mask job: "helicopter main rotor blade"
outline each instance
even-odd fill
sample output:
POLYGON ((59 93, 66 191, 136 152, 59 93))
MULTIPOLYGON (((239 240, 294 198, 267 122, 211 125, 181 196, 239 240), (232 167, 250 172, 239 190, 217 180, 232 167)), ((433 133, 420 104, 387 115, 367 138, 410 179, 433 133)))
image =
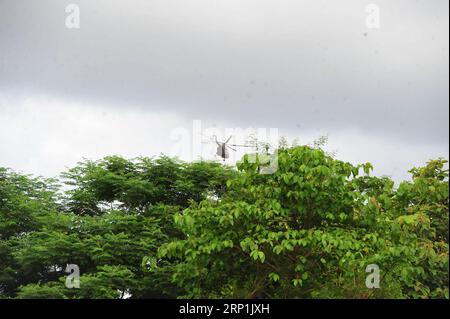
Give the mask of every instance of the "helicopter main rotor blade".
POLYGON ((227 143, 231 140, 232 136, 230 136, 224 143, 226 144, 227 143))
POLYGON ((255 147, 252 145, 247 145, 233 144, 226 144, 228 145, 240 147, 255 147))
POLYGON ((236 152, 237 150, 228 145, 225 146, 232 150, 236 152))

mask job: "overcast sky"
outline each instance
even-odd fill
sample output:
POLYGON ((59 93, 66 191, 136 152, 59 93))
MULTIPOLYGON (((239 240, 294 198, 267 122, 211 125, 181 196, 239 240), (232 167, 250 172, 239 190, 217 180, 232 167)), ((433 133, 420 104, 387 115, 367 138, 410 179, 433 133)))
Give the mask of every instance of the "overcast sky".
POLYGON ((398 180, 407 177, 406 171, 414 165, 423 165, 427 159, 449 155, 449 83, 448 0, 323 1, 319 0, 77 0, 0 0, 0 165, 27 173, 54 176, 84 157, 96 159, 109 154, 118 154, 130 157, 170 153, 174 147, 173 132, 178 128, 192 129, 193 120, 202 120, 202 127, 233 128, 237 127, 278 128, 280 133, 307 143, 324 134, 329 136, 328 149, 336 151, 338 158, 355 163, 370 161, 374 164, 378 175, 389 175, 398 180), (80 29, 67 29, 65 8, 71 2, 80 6, 80 29), (379 29, 368 28, 366 6, 371 3, 377 4, 381 12, 379 29))

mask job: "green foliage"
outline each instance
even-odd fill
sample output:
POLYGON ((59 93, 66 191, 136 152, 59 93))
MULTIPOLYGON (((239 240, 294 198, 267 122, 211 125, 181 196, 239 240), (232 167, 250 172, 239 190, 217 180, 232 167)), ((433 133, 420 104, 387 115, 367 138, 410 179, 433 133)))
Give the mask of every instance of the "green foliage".
POLYGON ((176 224, 187 237, 164 245, 159 249, 159 257, 177 260, 173 280, 187 292, 186 297, 293 298, 448 298, 448 239, 444 238, 444 231, 448 229, 448 173, 442 171, 443 163, 429 162, 426 168, 413 170, 413 181, 403 183, 397 191, 393 187, 393 182, 386 177, 380 178, 370 176, 371 163, 355 166, 332 158, 319 149, 305 146, 279 150, 277 173, 270 175, 258 175, 259 165, 246 157, 237 165, 242 174, 228 183, 230 190, 219 200, 208 199, 185 210, 175 218, 176 224), (368 289, 365 285, 365 266, 376 263, 382 271, 381 289, 368 289), (429 172, 431 166, 435 173, 429 172))
POLYGON ((179 289, 171 283, 172 264, 164 261, 158 262, 153 258, 162 244, 185 236, 174 227, 173 218, 174 214, 187 207, 191 201, 200 201, 209 196, 219 196, 225 190, 226 180, 236 172, 215 162, 203 162, 185 163, 165 157, 154 159, 141 158, 131 161, 116 156, 105 158, 96 162, 86 161, 62 175, 68 191, 61 197, 54 182, 40 179, 34 179, 0 169, 0 296, 26 298, 122 298, 128 296, 133 298, 174 297, 179 294, 179 289), (66 264, 77 264, 82 274, 80 289, 67 289, 64 284, 66 264), (154 259, 154 269, 148 269, 143 260, 154 259))
POLYGON ((89 161, 82 162, 76 167, 63 174, 66 184, 74 188, 68 191, 70 195, 66 202, 67 210, 82 215, 98 215, 111 208, 126 209, 132 209, 142 212, 152 205, 161 204, 183 207, 187 207, 190 201, 199 201, 205 198, 209 193, 219 196, 224 190, 223 184, 235 173, 230 168, 222 167, 219 163, 211 162, 203 162, 185 163, 164 156, 157 159, 141 158, 132 161, 116 156, 111 156, 95 162, 89 161))
POLYGON ((0 240, 20 236, 35 229, 39 224, 38 217, 44 215, 52 209, 56 209, 57 206, 55 202, 57 196, 55 191, 56 187, 54 181, 37 178, 33 178, 12 172, 0 167, 0 240))
POLYGON ((186 163, 163 156, 157 159, 141 158, 129 160, 116 156, 107 157, 98 161, 84 161, 62 175, 63 188, 56 181, 29 177, 0 168, 0 298, 172 298, 179 297, 200 298, 448 298, 448 239, 449 189, 447 163, 444 159, 431 160, 426 166, 411 169, 412 180, 401 182, 397 188, 391 178, 371 176, 373 168, 370 163, 355 165, 335 159, 320 149, 324 139, 311 146, 288 147, 287 142, 282 142, 278 151, 278 170, 273 174, 260 174, 261 166, 272 157, 246 155, 237 165, 238 171, 214 162, 186 163), (65 269, 68 264, 78 264, 81 273, 79 289, 65 287, 65 269), (380 289, 369 289, 366 285, 366 265, 377 264, 381 270, 380 289))

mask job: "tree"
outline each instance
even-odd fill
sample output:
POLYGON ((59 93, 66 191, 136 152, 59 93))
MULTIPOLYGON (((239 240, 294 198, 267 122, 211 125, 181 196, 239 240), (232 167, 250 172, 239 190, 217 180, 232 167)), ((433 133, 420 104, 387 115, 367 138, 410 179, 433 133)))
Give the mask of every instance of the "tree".
POLYGON ((69 188, 60 198, 48 189, 51 185, 42 180, 36 180, 17 174, 3 172, 0 203, 6 203, 0 210, 1 221, 0 246, 0 276, 2 284, 1 294, 8 297, 35 298, 44 297, 65 298, 112 298, 129 297, 133 298, 176 297, 181 290, 170 282, 172 264, 160 261, 157 269, 149 269, 144 261, 155 255, 162 244, 185 236, 174 227, 173 218, 175 213, 188 206, 191 201, 199 201, 210 196, 219 196, 223 190, 227 178, 236 172, 215 162, 202 162, 186 163, 166 157, 155 159, 142 158, 130 161, 114 155, 98 161, 83 161, 63 175, 63 180, 69 188), (76 264, 81 269, 81 289, 67 289, 64 285, 66 264, 76 264))
MULTIPOLYGON (((271 175, 258 175, 259 163, 250 162, 246 156, 238 166, 242 174, 228 182, 230 189, 220 200, 207 199, 190 207, 175 217, 176 223, 186 237, 163 245, 159 250, 159 257, 177 261, 173 281, 187 292, 186 297, 295 298, 363 298, 448 297, 448 244, 442 241, 433 243, 429 236, 439 227, 430 223, 426 217, 409 217, 408 209, 422 209, 417 206, 402 207, 398 205, 404 186, 394 191, 392 181, 385 177, 381 178, 369 176, 372 167, 369 163, 356 166, 332 158, 318 148, 303 146, 278 151, 278 171, 271 175), (368 289, 365 285, 367 265, 377 264, 381 270, 382 284, 380 289, 368 289), (434 275, 428 276, 426 270, 434 275)), ((448 185, 448 176, 439 171, 438 178, 430 176, 428 182, 439 188, 439 201, 435 198, 428 199, 432 203, 439 203, 443 220, 448 217, 448 197, 444 191, 448 185)), ((412 185, 418 184, 417 176, 412 185)))
POLYGON ((226 180, 235 173, 232 169, 215 162, 200 162, 186 163, 164 156, 156 159, 142 158, 130 161, 118 156, 110 156, 98 161, 85 161, 62 175, 66 184, 73 188, 68 192, 69 196, 66 202, 68 211, 83 215, 97 215, 112 207, 128 210, 144 211, 152 205, 163 204, 182 207, 187 207, 191 200, 200 201, 210 194, 219 196, 223 191, 226 180))
POLYGON ((12 295, 17 287, 28 280, 25 276, 21 276, 16 272, 19 266, 14 258, 14 252, 18 243, 25 237, 45 224, 45 216, 52 213, 59 207, 57 203, 58 195, 56 191, 57 187, 54 180, 38 178, 18 174, 4 168, 0 168, 0 295, 12 295))
POLYGON ((319 142, 311 146, 284 147, 278 150, 278 170, 273 174, 260 174, 261 167, 271 156, 245 156, 237 165, 238 171, 214 162, 199 162, 187 163, 163 156, 157 159, 141 158, 129 160, 115 155, 96 161, 84 161, 62 175, 63 188, 57 180, 30 177, 0 167, 0 298, 164 298, 191 297, 222 298, 227 297, 256 298, 448 298, 449 263, 448 254, 449 187, 447 162, 442 159, 429 161, 425 166, 411 169, 412 178, 396 187, 391 178, 371 176, 372 164, 355 165, 338 160, 321 150, 319 142), (70 289, 65 286, 67 264, 76 264, 80 270, 80 289, 70 289), (372 289, 366 285, 367 279, 377 275, 365 271, 379 269, 380 289, 372 289))

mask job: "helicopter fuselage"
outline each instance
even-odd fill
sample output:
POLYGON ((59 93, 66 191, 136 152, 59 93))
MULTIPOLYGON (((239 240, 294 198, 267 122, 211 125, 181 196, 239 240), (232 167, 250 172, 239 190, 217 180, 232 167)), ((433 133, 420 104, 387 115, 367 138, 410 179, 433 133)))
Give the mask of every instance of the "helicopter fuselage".
POLYGON ((226 144, 224 143, 217 143, 218 145, 216 154, 224 159, 230 158, 229 157, 229 153, 226 149, 226 144))

